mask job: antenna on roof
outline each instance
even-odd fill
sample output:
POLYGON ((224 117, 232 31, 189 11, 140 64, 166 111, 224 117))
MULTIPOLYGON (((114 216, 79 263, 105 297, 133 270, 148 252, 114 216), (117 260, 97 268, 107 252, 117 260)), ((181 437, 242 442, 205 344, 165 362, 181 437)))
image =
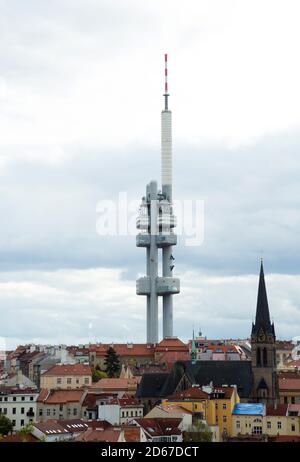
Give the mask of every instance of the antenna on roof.
POLYGON ((168 88, 168 56, 169 55, 165 54, 165 89, 164 87, 165 93, 164 92, 165 102, 165 106, 164 110, 167 111, 168 111, 168 95, 169 97, 168 88))

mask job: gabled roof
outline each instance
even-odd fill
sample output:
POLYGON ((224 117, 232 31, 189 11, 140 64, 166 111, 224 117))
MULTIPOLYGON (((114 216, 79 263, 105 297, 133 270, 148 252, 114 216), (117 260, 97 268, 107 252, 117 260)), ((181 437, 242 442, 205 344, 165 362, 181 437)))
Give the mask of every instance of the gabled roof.
POLYGON ((169 376, 169 373, 144 373, 137 389, 136 396, 138 398, 152 398, 166 396, 162 394, 162 390, 165 383, 169 376))
POLYGON ((268 387, 264 378, 262 377, 260 380, 260 381, 257 388, 260 389, 266 389, 267 391, 268 387))

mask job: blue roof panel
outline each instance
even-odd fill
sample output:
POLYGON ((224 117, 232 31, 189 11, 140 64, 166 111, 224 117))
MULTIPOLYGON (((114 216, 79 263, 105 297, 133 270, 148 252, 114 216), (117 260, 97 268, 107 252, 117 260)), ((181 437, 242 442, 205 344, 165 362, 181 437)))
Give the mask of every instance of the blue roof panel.
POLYGON ((264 404, 260 403, 239 403, 234 406, 233 413, 235 415, 265 415, 265 408, 264 404))

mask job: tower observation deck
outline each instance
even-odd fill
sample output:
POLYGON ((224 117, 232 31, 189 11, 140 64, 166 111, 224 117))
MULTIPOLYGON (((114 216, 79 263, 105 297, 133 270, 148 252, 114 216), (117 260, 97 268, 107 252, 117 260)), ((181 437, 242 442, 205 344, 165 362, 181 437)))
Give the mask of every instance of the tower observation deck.
POLYGON ((163 337, 173 337, 173 294, 180 293, 180 280, 173 276, 174 262, 172 247, 177 244, 177 237, 174 231, 176 224, 176 218, 173 213, 172 200, 172 114, 168 107, 168 82, 167 55, 165 55, 165 87, 164 100, 165 104, 161 114, 161 166, 162 190, 158 192, 157 181, 151 181, 146 188, 146 194, 142 199, 136 223, 139 232, 136 237, 136 247, 146 247, 146 276, 139 278, 136 282, 136 291, 138 295, 145 295, 147 299, 147 343, 158 343, 158 297, 162 295, 163 305, 163 337), (160 249, 162 261, 162 275, 158 276, 158 264, 160 249))

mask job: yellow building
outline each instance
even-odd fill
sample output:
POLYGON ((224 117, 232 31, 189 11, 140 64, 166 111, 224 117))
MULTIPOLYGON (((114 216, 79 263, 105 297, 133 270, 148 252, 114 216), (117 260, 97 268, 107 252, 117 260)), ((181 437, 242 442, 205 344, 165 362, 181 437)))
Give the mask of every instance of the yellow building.
POLYGON ((231 435, 232 419, 232 414, 235 404, 240 402, 236 387, 220 387, 216 388, 210 387, 201 387, 195 386, 161 401, 163 405, 170 404, 180 406, 192 412, 195 417, 206 421, 209 426, 218 426, 220 434, 226 433, 227 435, 231 435))
POLYGON ((76 363, 78 364, 62 364, 56 365, 52 367, 41 375, 40 384, 40 389, 73 389, 87 387, 91 386, 92 382, 92 374, 90 366, 86 364, 76 363))
POLYGON ((244 403, 235 405, 232 417, 232 436, 250 435, 287 436, 300 436, 300 405, 296 405, 278 404, 277 406, 267 405, 260 403, 244 403))

